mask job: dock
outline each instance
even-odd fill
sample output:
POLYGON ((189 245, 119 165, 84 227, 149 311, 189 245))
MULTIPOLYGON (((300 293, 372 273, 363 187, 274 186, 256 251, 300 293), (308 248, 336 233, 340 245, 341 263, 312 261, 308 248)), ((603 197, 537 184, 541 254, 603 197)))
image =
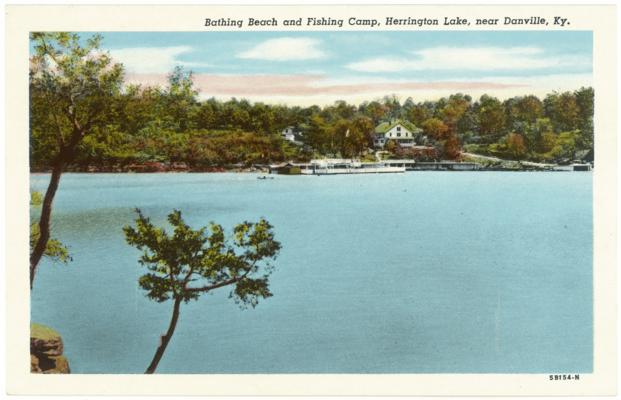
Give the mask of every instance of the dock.
POLYGON ((312 160, 307 163, 297 163, 289 162, 276 165, 271 165, 269 168, 270 173, 293 175, 326 175, 349 174, 368 174, 391 173, 400 173, 408 171, 473 171, 481 169, 481 165, 473 162, 457 162, 449 161, 423 162, 412 160, 386 160, 375 162, 361 162, 358 160, 334 159, 320 159, 318 160, 312 160))
POLYGON ((448 171, 472 171, 481 169, 481 165, 477 163, 471 162, 440 161, 425 162, 404 159, 402 160, 384 160, 383 163, 388 166, 403 167, 408 171, 421 171, 430 170, 439 171, 443 170, 448 171))
POLYGON ((308 163, 294 163, 290 162, 277 165, 270 166, 270 173, 290 175, 330 175, 353 174, 368 174, 391 173, 403 173, 407 169, 403 166, 387 165, 382 162, 361 162, 357 160, 329 159, 322 159, 320 160, 312 160, 308 163))

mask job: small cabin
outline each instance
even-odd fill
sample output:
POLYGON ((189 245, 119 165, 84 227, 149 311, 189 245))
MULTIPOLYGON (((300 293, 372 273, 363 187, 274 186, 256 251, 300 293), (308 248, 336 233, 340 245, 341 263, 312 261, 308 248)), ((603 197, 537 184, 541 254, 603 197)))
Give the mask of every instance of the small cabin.
POLYGON ((284 129, 281 133, 281 135, 284 139, 293 142, 297 141, 296 140, 296 136, 300 134, 299 133, 293 126, 289 126, 284 129))

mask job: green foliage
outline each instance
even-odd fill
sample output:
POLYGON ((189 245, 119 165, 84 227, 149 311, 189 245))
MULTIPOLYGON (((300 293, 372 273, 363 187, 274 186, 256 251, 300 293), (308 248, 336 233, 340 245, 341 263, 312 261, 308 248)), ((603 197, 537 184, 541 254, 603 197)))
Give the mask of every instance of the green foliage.
POLYGON ((570 132, 564 132, 560 133, 556 139, 554 146, 550 152, 552 156, 556 159, 560 159, 566 161, 572 161, 576 152, 576 144, 579 133, 579 131, 572 131, 570 132))
POLYGON ((273 269, 273 263, 280 249, 280 243, 275 240, 271 225, 263 219, 256 223, 244 222, 234 227, 232 240, 227 239, 222 226, 212 223, 208 226, 198 229, 192 229, 183 219, 180 211, 176 210, 168 215, 168 222, 173 229, 170 233, 163 228, 154 226, 148 217, 144 216, 140 210, 136 210, 138 216, 134 226, 123 227, 127 243, 143 251, 138 262, 149 271, 140 277, 139 284, 150 299, 160 302, 173 298, 185 301, 196 300, 202 294, 221 287, 232 285, 231 297, 242 306, 256 306, 260 298, 270 297, 268 278, 273 269))
POLYGON ((34 52, 31 57, 29 82, 30 86, 30 117, 31 163, 35 166, 49 166, 58 156, 69 162, 76 154, 76 147, 84 136, 88 134, 95 128, 105 129, 111 119, 111 107, 114 98, 120 94, 123 77, 122 65, 113 63, 108 54, 100 50, 101 35, 94 35, 82 41, 77 34, 64 32, 44 33, 33 32, 30 36, 34 52))
POLYGON ((362 116, 358 116, 350 120, 340 119, 335 125, 333 134, 336 140, 337 146, 335 150, 343 156, 349 158, 358 157, 372 146, 373 138, 372 134, 374 126, 370 118, 362 116))
POLYGON ((102 36, 94 35, 82 41, 76 33, 60 32, 32 32, 30 36, 33 53, 30 58, 29 85, 31 164, 34 168, 52 169, 50 180, 42 206, 37 229, 31 229, 30 284, 32 290, 37 267, 42 257, 47 256, 63 261, 70 258, 61 243, 50 238, 52 205, 62 174, 75 160, 82 147, 83 139, 97 129, 105 129, 115 117, 111 111, 112 100, 120 94, 123 78, 122 65, 113 63, 109 56, 99 48, 102 36))
POLYGON ((494 141, 503 135, 505 126, 505 112, 501 102, 495 98, 487 95, 483 95, 480 100, 478 107, 479 129, 482 137, 486 138, 487 141, 494 141))
POLYGON ((396 96, 387 96, 355 106, 340 100, 331 105, 303 107, 252 103, 244 99, 217 100, 213 98, 199 101, 191 72, 177 67, 169 74, 166 87, 146 87, 127 85, 122 90, 123 72, 121 65, 113 63, 108 54, 100 49, 101 35, 80 39, 76 33, 31 33, 32 53, 30 77, 30 157, 33 170, 48 170, 63 146, 68 144, 76 126, 88 127, 88 135, 83 134, 73 154, 71 169, 86 170, 90 165, 109 170, 149 161, 182 162, 197 170, 236 164, 251 165, 293 160, 304 161, 313 156, 361 157, 373 146, 372 133, 378 125, 400 119, 423 128, 430 142, 443 156, 458 153, 460 146, 479 145, 481 152, 492 153, 506 147, 508 135, 514 133, 522 135, 526 149, 522 157, 529 159, 564 157, 568 143, 556 144, 557 136, 564 132, 576 132, 574 143, 576 152, 593 149, 593 117, 594 93, 592 88, 581 88, 573 92, 552 93, 541 99, 532 95, 514 97, 503 101, 486 94, 476 100, 465 94, 459 93, 434 101, 415 102, 411 97, 402 103, 396 96), (290 125, 300 131, 304 146, 296 146, 280 137, 280 132, 290 125))
POLYGON ((36 191, 32 191, 31 193, 30 191, 30 205, 33 206, 41 206, 43 201, 43 197, 41 193, 36 191))
POLYGON ((31 322, 30 327, 30 337, 33 338, 46 341, 57 340, 61 337, 59 333, 55 330, 45 325, 40 324, 31 322))
POLYGON ((309 118, 308 122, 302 126, 306 133, 305 137, 306 143, 307 143, 318 151, 323 154, 334 153, 334 143, 328 122, 320 115, 314 115, 309 118))
MULTIPOLYGON (((65 264, 73 260, 67 247, 63 243, 56 239, 53 238, 48 240, 43 254, 44 257, 53 261, 65 264)), ((39 226, 35 223, 30 223, 30 248, 32 252, 32 250, 39 239, 40 233, 39 226)))
MULTIPOLYGON (((63 243, 56 239, 53 238, 48 240, 43 255, 44 257, 56 262, 66 264, 73 260, 67 248, 63 243)), ((40 229, 38 224, 31 221, 30 226, 30 241, 29 239, 31 253, 40 236, 40 229)), ((37 208, 42 205, 43 197, 40 192, 34 191, 30 192, 30 205, 37 208)))
POLYGON ((546 97, 544 101, 545 114, 553 121, 554 126, 556 131, 565 131, 573 129, 578 126, 578 121, 580 110, 574 94, 570 92, 566 92, 562 93, 554 93, 546 97))
MULTIPOLYGON (((526 148, 524 159, 553 159, 558 152, 551 152, 550 137, 562 132, 577 131, 576 150, 592 149, 593 144, 592 89, 581 89, 573 93, 552 94, 542 101, 534 96, 515 97, 502 102, 490 96, 482 96, 479 101, 472 101, 469 96, 460 94, 436 101, 401 106, 396 101, 363 103, 356 109, 341 102, 321 108, 316 106, 306 108, 274 106, 234 99, 226 102, 209 99, 203 102, 196 100, 189 73, 177 70, 171 86, 165 89, 132 87, 112 100, 111 116, 106 125, 98 126, 81 143, 74 163, 79 170, 91 165, 106 167, 151 161, 184 162, 195 170, 238 164, 248 165, 272 163, 290 160, 305 161, 312 157, 332 156, 361 157, 372 147, 372 135, 378 124, 390 124, 389 115, 404 115, 423 129, 426 136, 444 156, 455 151, 454 146, 484 143, 479 152, 486 154, 497 153, 499 147, 487 148, 492 145, 502 145, 510 133, 521 134, 526 148), (287 126, 294 126, 302 132, 300 140, 309 147, 295 145, 281 138, 279 133, 287 126), (576 104, 578 108, 570 106, 572 117, 562 116, 562 104, 576 104), (559 130, 572 124, 573 130, 559 130), (175 108, 176 101, 183 106, 175 108)), ((41 135, 45 130, 33 129, 31 139, 31 158, 36 168, 47 164, 57 144, 53 135, 41 135)), ((427 143, 418 137, 417 144, 427 143)))

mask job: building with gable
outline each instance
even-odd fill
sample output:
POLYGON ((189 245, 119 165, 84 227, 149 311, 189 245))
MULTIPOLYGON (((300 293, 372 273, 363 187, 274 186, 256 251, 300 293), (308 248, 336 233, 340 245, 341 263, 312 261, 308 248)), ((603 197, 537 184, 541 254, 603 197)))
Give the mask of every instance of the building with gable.
POLYGON ((383 148, 388 141, 392 140, 399 144, 402 147, 410 147, 415 146, 415 136, 423 131, 410 122, 402 120, 394 120, 389 122, 383 122, 376 127, 374 133, 374 143, 375 147, 383 148))
POLYGON ((286 140, 293 142, 295 142, 300 133, 296 128, 292 126, 288 126, 281 132, 281 136, 286 140))

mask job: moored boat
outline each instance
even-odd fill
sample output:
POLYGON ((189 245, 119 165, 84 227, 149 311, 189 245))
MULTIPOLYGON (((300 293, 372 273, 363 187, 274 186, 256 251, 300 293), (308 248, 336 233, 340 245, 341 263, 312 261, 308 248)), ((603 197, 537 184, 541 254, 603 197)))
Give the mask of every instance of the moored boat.
POLYGON ((320 159, 318 160, 312 160, 308 163, 287 163, 270 167, 270 172, 274 171, 279 174, 300 175, 326 175, 349 174, 366 174, 389 173, 403 173, 407 169, 403 166, 391 166, 381 162, 361 162, 357 160, 331 159, 320 159))

